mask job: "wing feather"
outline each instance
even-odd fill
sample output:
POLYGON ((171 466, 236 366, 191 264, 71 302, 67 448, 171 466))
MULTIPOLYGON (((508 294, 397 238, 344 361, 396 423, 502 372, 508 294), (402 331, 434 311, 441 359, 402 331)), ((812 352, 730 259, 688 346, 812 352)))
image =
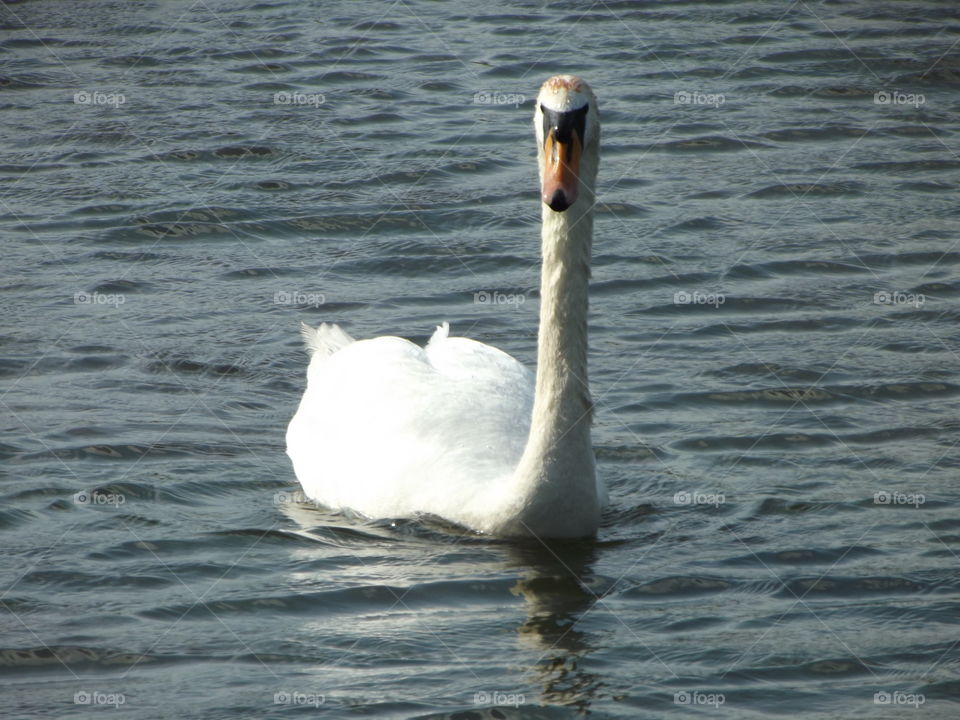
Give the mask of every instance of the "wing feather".
POLYGON ((420 510, 454 518, 463 512, 463 507, 451 508, 448 503, 480 503, 511 477, 526 444, 532 408, 534 376, 526 367, 499 349, 471 340, 449 336, 449 325, 442 324, 424 349, 397 336, 355 341, 336 326, 317 328, 313 341, 316 345, 308 372, 308 388, 287 433, 288 451, 307 496, 334 508, 347 508, 375 517, 401 517, 420 510), (450 483, 458 489, 449 493, 450 483))

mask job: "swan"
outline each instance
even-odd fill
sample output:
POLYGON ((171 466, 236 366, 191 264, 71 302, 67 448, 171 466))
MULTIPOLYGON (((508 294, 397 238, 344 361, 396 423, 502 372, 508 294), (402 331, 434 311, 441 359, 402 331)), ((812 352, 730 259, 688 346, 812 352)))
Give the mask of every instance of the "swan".
POLYGON ((587 381, 587 315, 595 180, 598 167, 600 127, 596 100, 589 86, 577 76, 559 75, 546 80, 538 94, 534 116, 542 202, 542 266, 536 375, 502 350, 470 339, 451 336, 448 323, 439 325, 425 347, 391 335, 357 341, 335 324, 303 325, 302 332, 310 357, 306 390, 286 433, 287 452, 307 498, 333 509, 352 511, 371 518, 402 518, 430 514, 481 533, 502 537, 574 538, 595 535, 608 494, 596 471, 591 439, 592 404, 587 381))

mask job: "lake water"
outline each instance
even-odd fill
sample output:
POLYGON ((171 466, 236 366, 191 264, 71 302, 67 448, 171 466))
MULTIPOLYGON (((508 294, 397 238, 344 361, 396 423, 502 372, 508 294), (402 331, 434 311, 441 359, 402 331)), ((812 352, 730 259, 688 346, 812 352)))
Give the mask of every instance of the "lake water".
POLYGON ((0 230, 3 240, 0 481, 0 697, 5 718, 262 718, 303 716, 387 718, 954 717, 960 712, 959 249, 960 13, 953 3, 501 2, 92 2, 14 2, 0 8, 0 230), (594 86, 604 124, 591 306, 591 381, 596 403, 595 449, 613 499, 596 541, 555 544, 494 542, 426 521, 363 521, 300 503, 283 436, 306 381, 298 323, 335 321, 359 338, 394 333, 423 343, 439 322, 534 363, 537 320, 539 213, 531 108, 539 83, 556 72, 577 72, 594 86))

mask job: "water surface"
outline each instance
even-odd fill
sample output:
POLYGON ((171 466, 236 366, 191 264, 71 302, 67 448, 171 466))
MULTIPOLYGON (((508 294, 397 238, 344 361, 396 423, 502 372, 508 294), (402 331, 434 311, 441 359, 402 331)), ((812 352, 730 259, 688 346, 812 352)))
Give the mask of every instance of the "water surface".
POLYGON ((0 227, 4 240, 0 366, 3 410, 0 589, 2 699, 8 717, 288 717, 645 717, 721 715, 739 717, 955 717, 960 696, 958 463, 958 110, 960 14, 950 3, 562 2, 233 3, 65 2, 0 7, 0 227), (306 381, 297 323, 340 322, 358 338, 395 333, 423 343, 439 321, 533 364, 536 339, 539 213, 531 116, 536 87, 550 74, 573 71, 589 80, 600 99, 604 127, 591 303, 591 380, 596 403, 595 448, 613 499, 596 542, 495 543, 430 521, 364 521, 300 503, 282 437, 306 381))

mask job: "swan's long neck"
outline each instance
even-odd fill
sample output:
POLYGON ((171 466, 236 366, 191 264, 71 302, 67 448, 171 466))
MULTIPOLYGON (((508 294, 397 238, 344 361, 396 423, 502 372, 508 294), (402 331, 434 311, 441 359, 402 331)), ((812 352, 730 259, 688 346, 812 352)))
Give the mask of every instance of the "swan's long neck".
POLYGON ((591 212, 574 214, 573 209, 562 213, 554 212, 544 205, 543 219, 541 295, 535 403, 534 408, 531 435, 548 435, 557 430, 565 433, 572 428, 585 428, 588 436, 591 406, 587 376, 587 317, 593 218, 591 212))
POLYGON ((523 506, 519 514, 525 533, 578 536, 593 534, 599 513, 594 462, 590 433, 592 411, 587 372, 587 316, 593 217, 593 196, 592 191, 564 212, 555 212, 543 204, 542 267, 536 389, 528 441, 514 477, 518 497, 522 498, 523 506))

